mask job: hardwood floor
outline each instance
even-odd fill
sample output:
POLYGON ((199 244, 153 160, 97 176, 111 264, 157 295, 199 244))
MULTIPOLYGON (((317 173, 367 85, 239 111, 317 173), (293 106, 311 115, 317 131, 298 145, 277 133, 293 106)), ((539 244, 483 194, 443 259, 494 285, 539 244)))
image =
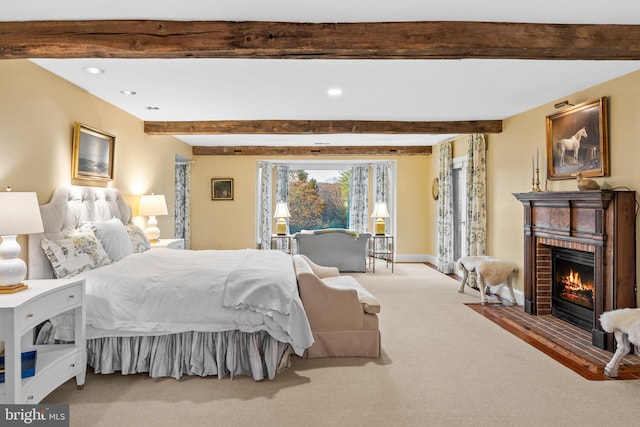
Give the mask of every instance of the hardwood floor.
POLYGON ((604 368, 614 354, 591 345, 591 334, 583 330, 551 315, 535 316, 525 313, 522 306, 505 306, 498 304, 492 304, 485 306, 479 304, 465 304, 477 312, 574 371, 589 380, 623 380, 640 379, 640 356, 631 354, 624 357, 620 366, 618 378, 610 378, 603 374, 604 368))

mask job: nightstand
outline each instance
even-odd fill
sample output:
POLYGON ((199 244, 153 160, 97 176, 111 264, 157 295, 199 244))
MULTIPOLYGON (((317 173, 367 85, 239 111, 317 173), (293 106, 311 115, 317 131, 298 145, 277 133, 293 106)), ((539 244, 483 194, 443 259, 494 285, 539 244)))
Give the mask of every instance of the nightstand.
POLYGON ((184 239, 160 239, 156 242, 151 242, 151 249, 158 248, 166 248, 171 249, 184 250, 184 239))
POLYGON ((15 293, 0 296, 0 340, 5 342, 5 382, 0 384, 0 403, 9 404, 37 404, 52 391, 72 377, 76 376, 76 383, 80 389, 85 383, 86 369, 85 313, 84 303, 85 297, 84 279, 27 280, 28 289, 15 293), (34 345, 33 329, 45 320, 69 310, 73 310, 75 325, 75 340, 73 344, 34 345), (21 379, 21 352, 36 350, 35 374, 21 379))
POLYGON ((385 259, 387 268, 390 262, 391 264, 393 274, 394 271, 394 237, 391 235, 374 235, 376 234, 370 236, 369 247, 369 262, 373 273, 375 273, 375 265, 376 259, 385 259))

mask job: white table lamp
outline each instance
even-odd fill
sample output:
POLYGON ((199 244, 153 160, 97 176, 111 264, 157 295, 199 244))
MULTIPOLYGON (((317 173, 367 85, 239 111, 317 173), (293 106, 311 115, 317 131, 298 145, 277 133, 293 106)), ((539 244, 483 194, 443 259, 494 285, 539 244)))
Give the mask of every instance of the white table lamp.
POLYGON ((285 218, 289 218, 291 216, 289 212, 288 207, 286 202, 278 202, 275 209, 274 218, 277 218, 276 227, 276 235, 287 235, 287 224, 285 218))
POLYGON ((0 246, 0 293, 11 293, 28 288, 22 282, 26 276, 27 270, 26 264, 19 256, 21 248, 17 240, 17 235, 39 233, 44 231, 36 193, 32 192, 0 192, 0 235, 2 239, 0 246))
POLYGON ((386 202, 376 202, 373 212, 371 216, 373 218, 377 218, 375 224, 375 235, 385 235, 385 218, 389 218, 390 216, 387 206, 386 202))
POLYGON ((138 215, 143 216, 148 216, 147 227, 144 232, 147 238, 152 242, 158 241, 160 235, 160 231, 156 217, 160 215, 168 215, 168 211, 166 201, 164 195, 153 195, 142 195, 140 199, 139 206, 138 215))

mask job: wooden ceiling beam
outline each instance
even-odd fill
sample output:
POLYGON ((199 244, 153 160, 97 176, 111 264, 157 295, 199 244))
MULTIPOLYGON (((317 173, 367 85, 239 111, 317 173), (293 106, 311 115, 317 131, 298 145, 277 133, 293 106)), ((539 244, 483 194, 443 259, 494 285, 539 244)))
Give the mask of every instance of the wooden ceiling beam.
POLYGON ((208 135, 231 134, 289 134, 294 135, 317 134, 442 134, 475 133, 500 133, 502 129, 502 121, 498 120, 474 121, 442 121, 428 122, 406 121, 372 121, 350 120, 227 120, 223 121, 177 121, 159 122, 149 121, 144 123, 144 132, 149 135, 208 135))
POLYGON ((266 22, 123 20, 94 20, 90 21, 38 21, 0 22, 0 59, 37 58, 266 58, 319 59, 452 59, 475 58, 496 59, 500 58, 569 60, 574 59, 613 60, 640 60, 640 25, 549 24, 447 21, 419 22, 310 23, 266 22))
POLYGON ((362 156, 385 156, 432 155, 432 146, 194 146, 192 149, 192 155, 249 156, 330 156, 334 155, 347 156, 355 155, 362 156))

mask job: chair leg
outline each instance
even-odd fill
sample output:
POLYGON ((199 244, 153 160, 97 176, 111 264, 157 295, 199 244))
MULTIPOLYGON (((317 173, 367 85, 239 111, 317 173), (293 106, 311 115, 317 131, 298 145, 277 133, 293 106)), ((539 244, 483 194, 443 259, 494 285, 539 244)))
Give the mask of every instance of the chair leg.
POLYGON ((478 285, 479 291, 480 289, 481 299, 481 303, 483 306, 488 304, 488 299, 486 291, 484 279, 481 274, 477 273, 478 285))
POLYGON ((466 268, 464 266, 463 269, 463 278, 458 292, 460 293, 464 293, 464 288, 467 282, 469 274, 466 268))
POLYGON ((628 339, 628 335, 622 331, 618 329, 614 330, 614 335, 616 339, 617 347, 616 351, 613 356, 609 363, 605 366, 604 373, 609 377, 614 378, 618 377, 618 369, 622 358, 629 353, 631 348, 630 343, 628 339))
POLYGON ((511 274, 507 280, 507 286, 510 293, 510 294, 512 305, 517 305, 517 301, 516 298, 512 285, 512 276, 511 274))

